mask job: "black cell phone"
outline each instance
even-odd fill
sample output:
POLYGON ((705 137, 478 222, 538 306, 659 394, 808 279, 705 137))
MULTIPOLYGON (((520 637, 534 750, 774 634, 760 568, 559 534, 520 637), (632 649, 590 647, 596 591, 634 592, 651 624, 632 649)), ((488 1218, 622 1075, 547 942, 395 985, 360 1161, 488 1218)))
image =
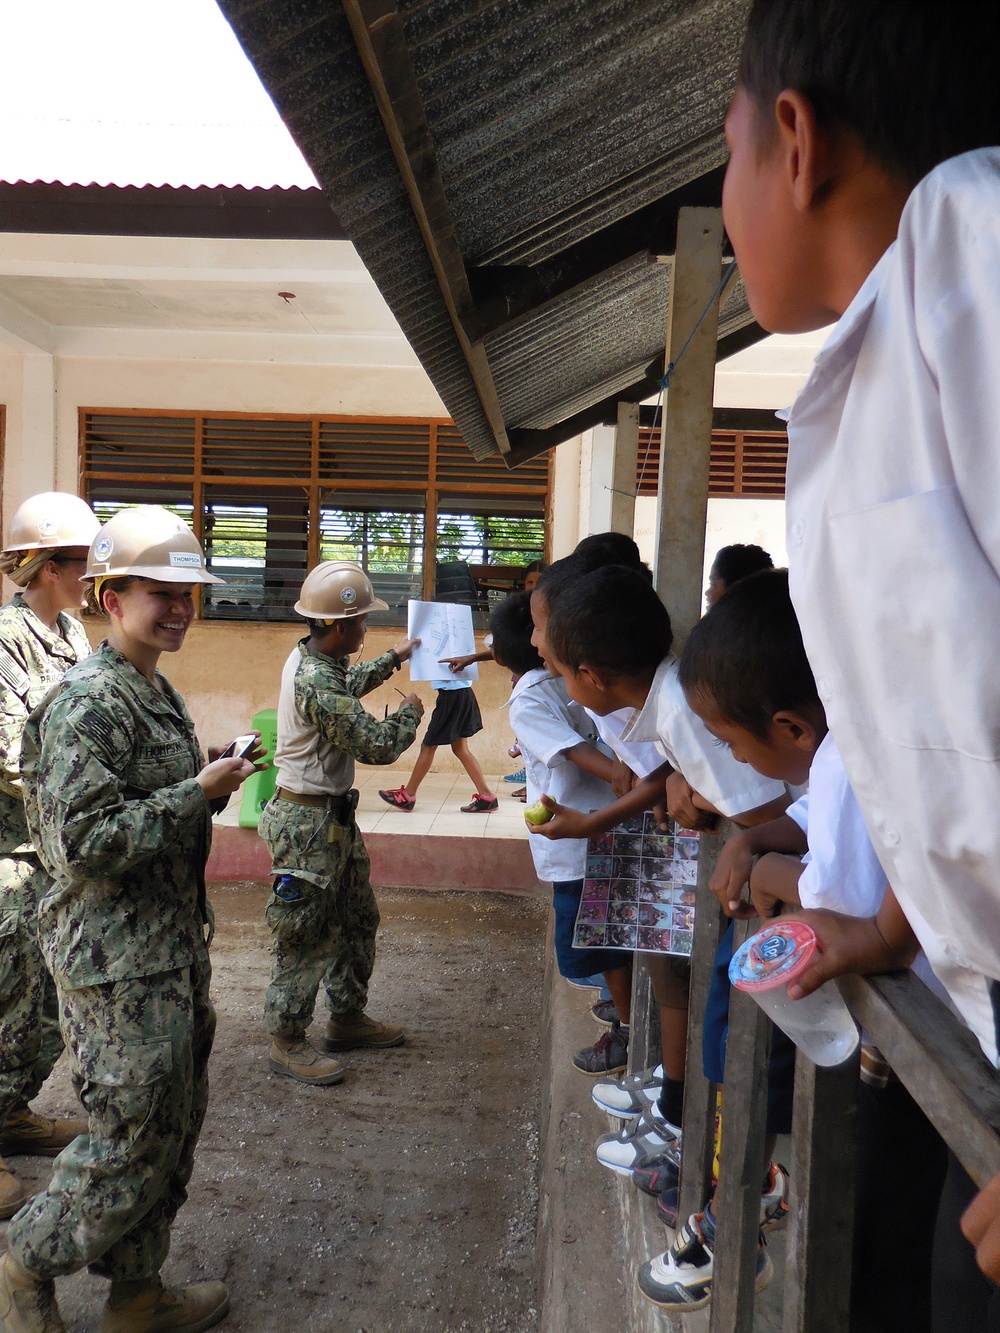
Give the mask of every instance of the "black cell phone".
POLYGON ((246 734, 238 737, 225 749, 220 757, 234 757, 243 758, 255 749, 258 743, 258 738, 256 734, 246 734))

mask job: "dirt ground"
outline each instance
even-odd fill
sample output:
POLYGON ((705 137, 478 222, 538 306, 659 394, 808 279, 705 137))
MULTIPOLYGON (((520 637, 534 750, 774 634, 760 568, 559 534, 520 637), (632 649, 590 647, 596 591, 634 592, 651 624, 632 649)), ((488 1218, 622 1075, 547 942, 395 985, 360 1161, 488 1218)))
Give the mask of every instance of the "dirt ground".
MULTIPOLYGON (((537 1203, 540 1023, 546 904, 541 900, 494 895, 381 891, 382 924, 369 1010, 406 1026, 411 1037, 404 1047, 380 1053, 350 1052, 346 1081, 331 1088, 310 1088, 269 1072, 260 1014, 267 973, 262 885, 212 886, 217 919, 214 996, 220 1020, 213 1059, 211 1103, 188 1202, 178 1217, 164 1277, 177 1283, 219 1277, 229 1284, 233 1311, 221 1326, 229 1333, 530 1333, 537 1325, 534 1264, 537 1203)), ((69 1333, 94 1333, 106 1285, 84 1273, 58 1282, 60 1304, 69 1333)), ((73 1097, 64 1059, 34 1104, 40 1110, 71 1112, 73 1097)), ((29 1187, 45 1185, 50 1165, 42 1159, 16 1158, 13 1163, 29 1187)))

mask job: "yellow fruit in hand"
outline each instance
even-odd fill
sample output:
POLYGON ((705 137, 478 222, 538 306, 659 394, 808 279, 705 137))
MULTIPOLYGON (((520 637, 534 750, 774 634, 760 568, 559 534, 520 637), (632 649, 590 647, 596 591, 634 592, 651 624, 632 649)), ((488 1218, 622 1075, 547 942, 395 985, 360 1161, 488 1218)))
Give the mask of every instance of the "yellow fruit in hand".
POLYGON ((545 823, 552 819, 554 812, 549 809, 540 800, 526 807, 523 813, 526 821, 534 825, 540 825, 545 823))

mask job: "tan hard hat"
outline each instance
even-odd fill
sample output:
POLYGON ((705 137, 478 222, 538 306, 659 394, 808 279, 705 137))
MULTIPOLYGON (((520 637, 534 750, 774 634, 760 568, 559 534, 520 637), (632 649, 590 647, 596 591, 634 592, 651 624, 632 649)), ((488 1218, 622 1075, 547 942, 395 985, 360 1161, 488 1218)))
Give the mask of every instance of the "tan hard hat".
POLYGON ((100 527, 99 521, 88 504, 80 498, 69 493, 45 492, 34 496, 22 503, 15 513, 11 522, 8 540, 4 550, 8 552, 75 547, 89 547, 100 527))
POLYGON ((301 588, 299 598, 294 607, 296 613, 308 619, 329 622, 337 619, 361 616, 373 611, 388 610, 388 605, 375 596, 370 580, 364 570, 356 564, 344 561, 327 561, 316 566, 307 576, 301 588))
POLYGON ((84 577, 99 580, 129 575, 166 582, 220 584, 225 580, 208 572, 201 546, 192 531, 184 521, 164 508, 153 505, 140 505, 120 510, 102 527, 91 545, 84 577))

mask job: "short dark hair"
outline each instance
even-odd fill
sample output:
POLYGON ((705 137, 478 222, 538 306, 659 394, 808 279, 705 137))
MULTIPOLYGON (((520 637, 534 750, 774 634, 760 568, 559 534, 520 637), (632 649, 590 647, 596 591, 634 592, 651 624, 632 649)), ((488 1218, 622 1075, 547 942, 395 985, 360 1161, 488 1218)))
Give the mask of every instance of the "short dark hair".
POLYGON ((533 626, 530 608, 530 593, 522 590, 510 593, 491 610, 490 629, 493 636, 493 651, 497 661, 519 676, 543 666, 542 660, 531 641, 533 626))
POLYGON ((639 571, 618 565, 609 565, 588 573, 562 592, 548 622, 545 637, 559 661, 576 672, 583 663, 612 677, 637 677, 656 668, 670 652, 673 636, 668 612, 649 582, 639 571))
POLYGON ((652 583, 652 572, 641 559, 638 547, 631 538, 619 533, 607 532, 584 537, 572 553, 548 566, 542 574, 534 590, 543 595, 550 610, 565 590, 581 578, 598 569, 613 566, 622 566, 639 572, 648 582, 652 583))
POLYGON ((727 589, 740 580, 753 574, 774 567, 772 556, 756 544, 732 544, 720 549, 712 562, 711 573, 721 581, 727 589))
POLYGON ((599 564, 592 565, 593 569, 608 564, 618 564, 633 568, 639 568, 642 563, 638 546, 632 538, 625 534, 611 531, 590 534, 579 541, 575 549, 574 554, 586 557, 595 552, 601 557, 599 564))
POLYGON ((823 128, 841 126, 856 134, 867 153, 886 171, 912 186, 943 160, 970 150, 1000 144, 1000 68, 995 5, 966 0, 778 0, 753 0, 739 70, 739 79, 755 106, 769 118, 778 94, 787 87, 807 95, 823 128))
POLYGON ((540 559, 532 561, 525 566, 523 571, 525 575, 536 572, 540 573, 544 571, 547 567, 544 560, 540 559))
POLYGON ((577 582, 589 571, 575 553, 558 560, 547 566, 540 576, 534 591, 542 596, 551 609, 565 590, 577 582))
POLYGON ((338 617, 328 621, 303 617, 311 638, 322 639, 331 634, 339 624, 348 622, 352 617, 338 617))
POLYGON ((785 709, 799 710, 820 704, 815 682, 804 648, 800 628, 789 593, 787 569, 760 572, 737 582, 693 628, 682 653, 679 678, 685 692, 708 701, 727 719, 762 740, 767 738, 774 714, 785 709))
POLYGON ((587 536, 579 542, 573 554, 581 561, 587 572, 610 565, 618 565, 637 570, 652 583, 652 571, 642 559, 638 546, 632 538, 622 533, 610 531, 587 536))

